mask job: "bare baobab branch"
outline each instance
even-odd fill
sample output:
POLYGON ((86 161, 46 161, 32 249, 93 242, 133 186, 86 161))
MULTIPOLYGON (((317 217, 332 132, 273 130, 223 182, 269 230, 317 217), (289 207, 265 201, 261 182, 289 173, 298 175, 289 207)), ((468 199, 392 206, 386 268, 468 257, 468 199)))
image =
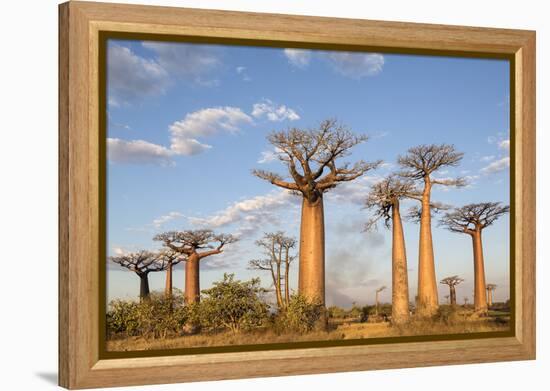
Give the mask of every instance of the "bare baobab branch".
POLYGON ((339 167, 336 166, 336 159, 349 155, 349 150, 354 146, 368 140, 367 136, 354 134, 346 127, 333 119, 329 119, 322 122, 317 129, 305 130, 294 128, 285 131, 273 132, 268 137, 269 142, 280 152, 279 157, 282 162, 286 164, 292 181, 287 181, 279 174, 262 170, 253 170, 254 175, 280 187, 291 190, 298 191, 312 203, 326 190, 335 187, 338 183, 354 180, 368 171, 377 167, 381 162, 368 163, 360 161, 352 165, 344 164, 339 167))
POLYGON ((468 204, 462 207, 456 208, 444 215, 439 223, 453 232, 469 234, 472 238, 474 261, 474 307, 475 311, 483 313, 487 311, 487 299, 482 238, 482 230, 493 224, 501 216, 509 212, 510 209, 508 205, 503 205, 498 202, 487 202, 483 203, 468 204))
POLYGON ((397 162, 405 169, 400 174, 401 176, 413 179, 422 179, 429 176, 441 167, 454 167, 458 165, 462 159, 464 154, 456 151, 453 145, 444 144, 438 145, 432 144, 430 145, 420 145, 409 149, 407 154, 399 157, 397 162))

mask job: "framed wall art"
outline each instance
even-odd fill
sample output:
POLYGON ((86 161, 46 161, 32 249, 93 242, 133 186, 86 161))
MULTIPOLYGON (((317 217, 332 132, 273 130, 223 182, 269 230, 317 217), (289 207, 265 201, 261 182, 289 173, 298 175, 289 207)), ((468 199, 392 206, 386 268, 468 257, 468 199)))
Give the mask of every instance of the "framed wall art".
POLYGON ((60 386, 83 388, 531 359, 535 357, 535 32, 528 31, 80 2, 60 4, 60 172, 60 305, 60 386))

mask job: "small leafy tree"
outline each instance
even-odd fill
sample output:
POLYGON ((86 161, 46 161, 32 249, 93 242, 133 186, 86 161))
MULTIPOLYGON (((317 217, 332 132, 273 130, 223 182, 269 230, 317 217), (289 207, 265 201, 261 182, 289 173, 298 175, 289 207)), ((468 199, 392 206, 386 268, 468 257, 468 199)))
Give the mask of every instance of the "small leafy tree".
POLYGON ((287 331, 299 333, 305 333, 314 329, 324 310, 324 305, 320 302, 312 302, 305 296, 297 294, 298 295, 291 295, 288 306, 285 311, 281 312, 275 320, 275 328, 280 331, 287 331))
POLYGON ((263 299, 266 290, 260 286, 260 279, 256 278, 246 281, 235 280, 234 275, 225 273, 222 281, 213 283, 213 287, 202 291, 203 296, 201 302, 196 306, 197 316, 202 327, 212 330, 229 330, 233 332, 238 332, 244 330, 250 330, 264 325, 268 318, 268 306, 263 299))

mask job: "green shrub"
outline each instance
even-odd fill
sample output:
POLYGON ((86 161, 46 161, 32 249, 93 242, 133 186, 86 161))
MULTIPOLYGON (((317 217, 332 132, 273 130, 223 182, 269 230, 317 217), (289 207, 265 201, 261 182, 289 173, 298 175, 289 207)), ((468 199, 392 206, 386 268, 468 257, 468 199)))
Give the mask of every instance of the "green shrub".
POLYGON ((274 325, 276 331, 283 332, 291 332, 304 333, 313 330, 317 322, 320 318, 324 309, 324 305, 317 303, 311 303, 308 299, 301 295, 291 295, 287 308, 279 313, 275 318, 274 325))
POLYGON ((190 319, 189 310, 183 306, 183 298, 181 294, 176 294, 169 300, 162 295, 153 293, 148 300, 140 302, 125 300, 114 300, 109 303, 109 307, 107 313, 107 331, 110 338, 122 337, 141 336, 147 339, 152 338, 166 338, 170 336, 176 336, 180 334, 184 324, 190 319))
POLYGON ((214 282, 213 287, 202 291, 201 301, 193 306, 190 312, 192 319, 191 321, 200 323, 201 327, 212 331, 225 330, 230 330, 234 332, 245 331, 263 326, 267 323, 268 317, 268 306, 263 299, 266 290, 260 286, 260 279, 256 278, 246 281, 234 280, 234 274, 224 274, 224 279, 220 282, 214 282))

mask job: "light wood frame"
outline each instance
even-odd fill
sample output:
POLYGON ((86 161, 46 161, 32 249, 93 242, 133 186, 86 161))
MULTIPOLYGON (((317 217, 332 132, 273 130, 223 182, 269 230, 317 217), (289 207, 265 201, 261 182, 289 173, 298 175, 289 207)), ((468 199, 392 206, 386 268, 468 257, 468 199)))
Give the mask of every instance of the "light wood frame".
POLYGON ((69 2, 59 6, 59 338, 59 384, 70 389, 302 374, 531 359, 535 359, 535 32, 529 31, 281 15, 81 2, 69 2), (156 357, 101 359, 99 353, 99 290, 99 196, 100 192, 99 169, 98 40, 100 31, 132 32, 286 43, 299 47, 313 44, 352 46, 405 53, 446 54, 477 56, 505 55, 511 59, 513 85, 511 87, 513 140, 511 154, 515 178, 512 182, 515 244, 514 248, 515 331, 513 337, 350 346, 156 357))

